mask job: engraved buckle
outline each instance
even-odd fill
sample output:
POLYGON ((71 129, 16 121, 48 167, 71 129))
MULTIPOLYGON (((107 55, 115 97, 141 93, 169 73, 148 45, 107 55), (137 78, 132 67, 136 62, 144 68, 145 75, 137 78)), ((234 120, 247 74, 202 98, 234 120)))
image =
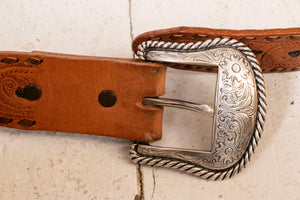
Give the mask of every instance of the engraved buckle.
POLYGON ((214 65, 218 66, 218 75, 215 96, 214 112, 209 106, 171 99, 149 98, 145 98, 143 103, 147 105, 158 106, 172 106, 194 110, 214 113, 213 126, 212 146, 211 151, 205 151, 175 148, 170 148, 153 146, 142 144, 132 144, 130 154, 134 163, 163 167, 168 167, 187 172, 205 179, 214 180, 221 180, 229 178, 238 173, 242 170, 250 159, 262 134, 266 110, 266 102, 265 89, 263 75, 255 56, 251 50, 244 44, 234 39, 228 38, 217 38, 193 43, 176 43, 160 41, 145 41, 139 45, 137 54, 139 58, 150 61, 167 62, 194 65, 214 65))

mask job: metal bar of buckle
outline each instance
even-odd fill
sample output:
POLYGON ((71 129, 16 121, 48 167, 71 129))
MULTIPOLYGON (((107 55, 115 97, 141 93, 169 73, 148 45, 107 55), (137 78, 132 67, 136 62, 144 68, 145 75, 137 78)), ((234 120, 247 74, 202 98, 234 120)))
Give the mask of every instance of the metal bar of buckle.
POLYGON ((197 112, 207 112, 212 114, 214 111, 215 110, 208 105, 203 105, 185 101, 173 99, 165 98, 151 98, 147 97, 146 99, 145 97, 142 103, 145 105, 154 106, 162 106, 173 107, 177 108, 186 109, 197 112))
POLYGON ((153 166, 168 167, 178 169, 209 180, 221 180, 231 177, 242 170, 250 159, 255 149, 263 131, 266 109, 266 102, 264 81, 261 70, 255 56, 247 46, 237 40, 229 38, 217 38, 193 43, 176 43, 160 41, 148 41, 144 42, 139 45, 137 54, 141 59, 153 61, 177 63, 193 65, 218 65, 218 73, 217 84, 215 94, 215 105, 213 109, 206 105, 202 105, 178 100, 148 98, 144 99, 144 103, 148 105, 159 106, 170 106, 214 113, 212 145, 211 151, 205 151, 185 149, 160 147, 141 144, 132 144, 130 154, 133 162, 153 166))

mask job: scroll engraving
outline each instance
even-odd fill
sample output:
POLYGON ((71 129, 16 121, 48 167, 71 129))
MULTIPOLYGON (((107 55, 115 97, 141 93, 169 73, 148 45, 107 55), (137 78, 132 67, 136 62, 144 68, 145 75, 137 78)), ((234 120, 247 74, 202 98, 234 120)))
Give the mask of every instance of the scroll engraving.
POLYGON ((233 39, 225 38, 217 38, 215 39, 202 42, 192 43, 172 43, 156 42, 156 41, 145 43, 139 47, 138 56, 148 60, 166 62, 184 63, 194 65, 218 65, 218 78, 216 90, 212 148, 210 152, 171 148, 156 147, 144 145, 138 145, 134 144, 131 149, 132 161, 142 164, 157 166, 171 167, 183 170, 203 178, 210 178, 214 180, 230 177, 235 173, 237 173, 244 167, 253 151, 260 136, 264 120, 265 110, 265 93, 263 80, 260 69, 254 55, 249 48, 233 39), (260 96, 257 95, 257 88, 259 88, 260 96), (262 118, 257 117, 259 114, 262 118))

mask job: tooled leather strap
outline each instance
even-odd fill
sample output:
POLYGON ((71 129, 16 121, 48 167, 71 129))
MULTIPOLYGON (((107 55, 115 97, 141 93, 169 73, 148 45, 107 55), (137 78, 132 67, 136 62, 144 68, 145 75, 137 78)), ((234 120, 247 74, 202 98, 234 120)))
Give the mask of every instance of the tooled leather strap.
MULTIPOLYGON (((168 42, 183 42, 187 43, 220 37, 230 37, 238 40, 244 43, 251 48, 260 63, 263 72, 283 72, 300 70, 300 28, 281 29, 259 30, 228 30, 204 28, 182 27, 175 28, 172 28, 148 32, 140 35, 133 41, 133 49, 136 54, 138 45, 145 41, 152 40, 156 40, 168 42)), ((171 65, 176 68, 187 69, 200 71, 213 72, 217 71, 217 68, 213 66, 192 66, 173 64, 171 65)))
POLYGON ((39 52, 26 53, 14 52, 0 52, 0 70, 1 74, 0 85, 0 125, 13 128, 19 128, 31 130, 47 130, 102 135, 115 137, 138 141, 153 141, 161 138, 162 128, 162 108, 143 106, 142 101, 143 97, 160 96, 164 94, 166 68, 160 64, 140 62, 128 59, 107 58, 67 55, 39 52))

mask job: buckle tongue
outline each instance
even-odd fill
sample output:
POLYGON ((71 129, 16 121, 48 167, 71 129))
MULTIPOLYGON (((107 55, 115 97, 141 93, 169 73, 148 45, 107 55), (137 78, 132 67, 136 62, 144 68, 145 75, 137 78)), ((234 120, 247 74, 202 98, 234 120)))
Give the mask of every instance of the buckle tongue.
POLYGON ((144 105, 159 106, 163 106, 180 108, 198 112, 207 112, 212 114, 215 111, 211 107, 207 105, 203 105, 185 101, 173 99, 161 98, 144 98, 143 103, 144 105))
POLYGON ((214 65, 218 66, 218 75, 215 96, 215 105, 213 109, 206 105, 201 105, 183 101, 176 100, 148 98, 144 99, 144 104, 156 106, 172 106, 199 111, 203 111, 214 113, 212 145, 211 151, 202 151, 186 149, 160 147, 141 144, 132 144, 130 154, 133 162, 153 166, 168 167, 178 169, 209 180, 221 180, 232 177, 235 174, 240 172, 245 166, 252 156, 263 131, 266 109, 266 102, 264 81, 261 70, 255 56, 249 48, 242 43, 234 39, 226 38, 216 38, 194 43, 175 43, 159 41, 148 41, 144 42, 139 45, 137 55, 141 58, 145 60, 186 64, 193 65, 214 65))

